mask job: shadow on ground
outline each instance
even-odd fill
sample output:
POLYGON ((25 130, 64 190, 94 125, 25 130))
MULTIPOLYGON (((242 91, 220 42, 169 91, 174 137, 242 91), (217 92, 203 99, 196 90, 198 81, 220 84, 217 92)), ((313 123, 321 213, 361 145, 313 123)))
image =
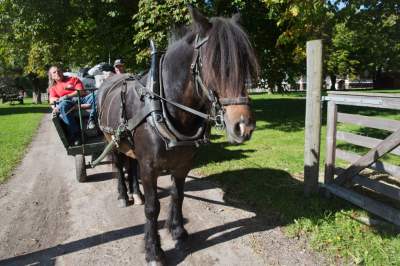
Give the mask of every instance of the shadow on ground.
POLYGON ((271 99, 256 99, 252 100, 251 106, 256 118, 256 122, 264 121, 269 123, 265 126, 257 126, 257 129, 274 129, 283 131, 288 132, 298 131, 304 129, 305 101, 305 99, 299 98, 273 98, 271 99))
POLYGON ((124 238, 137 235, 144 233, 144 225, 140 225, 136 226, 130 227, 106 232, 93 236, 85 238, 67 243, 58 245, 57 246, 22 255, 17 256, 12 258, 0 260, 0 265, 55 265, 57 257, 68 254, 76 252, 106 243, 118 240, 124 238))
MULTIPOLYGON (((247 168, 245 169, 227 171, 202 178, 191 177, 185 185, 185 197, 218 205, 229 206, 255 213, 254 217, 242 219, 196 232, 190 235, 186 248, 182 250, 176 248, 165 252, 170 265, 175 265, 185 260, 188 255, 196 252, 249 234, 266 230, 291 223, 300 218, 308 218, 313 223, 317 224, 329 213, 354 208, 353 206, 346 202, 336 198, 328 200, 317 195, 309 197, 303 197, 303 183, 295 178, 289 173, 280 169, 264 168, 247 168), (187 192, 212 189, 218 187, 224 191, 224 201, 222 202, 191 195, 187 192)), ((41 264, 52 265, 57 257, 135 235, 143 234, 145 225, 140 225, 102 233, 97 235, 11 258, 0 260, 0 265, 33 264, 41 264)), ((266 121, 270 124, 266 128, 273 128, 287 132, 303 130, 305 103, 304 99, 274 99, 270 100, 253 100, 253 106, 258 120, 266 121)), ((232 151, 226 149, 227 143, 214 143, 201 158, 197 166, 204 165, 209 161, 220 162, 228 160, 234 160, 246 157, 245 153, 250 153, 255 151, 247 149, 232 151)), ((168 196, 168 190, 160 189, 159 198, 168 196)), ((105 176, 97 176, 93 182, 104 180, 105 176)), ((164 222, 159 222, 160 227, 164 222)))
POLYGON ((8 106, 4 105, 2 105, 0 109, 0 116, 3 115, 25 114, 32 113, 50 113, 51 111, 49 107, 43 106, 23 105, 17 105, 19 106, 12 105, 8 106))
MULTIPOLYGON (((245 218, 196 232, 190 235, 185 249, 173 249, 165 251, 169 265, 175 265, 185 260, 188 255, 207 248, 253 233, 263 231, 292 222, 295 218, 306 217, 317 220, 324 216, 324 212, 337 209, 339 205, 310 198, 304 199, 301 182, 293 179, 289 173, 276 169, 258 169, 250 168, 236 171, 228 171, 205 178, 189 177, 185 187, 185 197, 218 205, 228 206, 252 212, 256 215, 250 218, 245 218), (213 200, 191 195, 187 192, 213 189, 219 187, 220 182, 224 183, 222 188, 225 193, 223 202, 213 200)), ((6 259, 0 261, 0 265, 40 264, 53 265, 57 257, 76 252, 110 242, 144 233, 144 225, 140 225, 111 231, 30 253, 6 259)), ((164 189, 159 191, 159 198, 168 196, 168 191, 164 189)), ((164 222, 160 221, 158 226, 162 227, 164 222)))
POLYGON ((112 172, 106 172, 102 173, 88 174, 87 179, 85 182, 88 183, 97 182, 101 182, 109 180, 113 178, 112 172))

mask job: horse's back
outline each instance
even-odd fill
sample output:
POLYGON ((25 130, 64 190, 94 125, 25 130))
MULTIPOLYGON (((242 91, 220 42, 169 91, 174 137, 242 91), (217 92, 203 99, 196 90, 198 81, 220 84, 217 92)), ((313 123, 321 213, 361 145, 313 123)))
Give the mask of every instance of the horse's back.
POLYGON ((125 89, 125 93, 122 94, 125 99, 125 106, 130 106, 126 110, 126 118, 130 119, 139 108, 143 108, 144 104, 139 94, 138 90, 144 86, 139 80, 130 74, 117 74, 105 80, 98 91, 97 96, 98 119, 101 130, 106 133, 113 134, 120 124, 122 116, 121 100, 122 90, 125 89))

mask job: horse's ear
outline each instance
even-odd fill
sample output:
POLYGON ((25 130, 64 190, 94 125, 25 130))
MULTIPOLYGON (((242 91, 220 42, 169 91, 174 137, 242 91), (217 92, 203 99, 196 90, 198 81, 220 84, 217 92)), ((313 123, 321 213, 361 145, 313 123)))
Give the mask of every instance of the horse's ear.
POLYGON ((239 12, 235 14, 234 14, 231 19, 234 23, 240 24, 241 20, 241 16, 239 12))
POLYGON ((212 25, 207 18, 196 9, 189 5, 188 7, 193 21, 193 25, 195 26, 196 33, 197 31, 200 35, 205 36, 208 31, 212 26, 212 25))

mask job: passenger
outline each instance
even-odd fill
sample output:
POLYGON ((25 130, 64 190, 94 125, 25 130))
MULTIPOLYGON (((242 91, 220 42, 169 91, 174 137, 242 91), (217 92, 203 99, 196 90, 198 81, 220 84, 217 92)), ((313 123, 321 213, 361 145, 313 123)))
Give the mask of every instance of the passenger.
MULTIPOLYGON (((80 145, 79 127, 75 120, 72 110, 76 104, 76 98, 78 94, 77 90, 82 90, 84 87, 81 81, 76 77, 65 77, 60 68, 56 66, 51 66, 48 72, 49 84, 49 99, 54 113, 60 113, 60 117, 67 126, 68 136, 69 134, 70 143, 74 145, 80 145)), ((94 106, 95 102, 95 98, 93 93, 86 94, 84 91, 80 100, 81 104, 89 104, 92 106, 87 127, 89 129, 95 128, 95 110, 94 106)))
POLYGON ((121 74, 125 73, 125 68, 124 61, 121 59, 116 59, 114 63, 114 69, 116 74, 121 74))
POLYGON ((88 70, 88 74, 94 76, 95 80, 95 86, 96 88, 100 88, 101 84, 105 81, 104 80, 110 77, 115 74, 113 66, 107 63, 101 62, 103 63, 98 64, 95 66, 88 70))

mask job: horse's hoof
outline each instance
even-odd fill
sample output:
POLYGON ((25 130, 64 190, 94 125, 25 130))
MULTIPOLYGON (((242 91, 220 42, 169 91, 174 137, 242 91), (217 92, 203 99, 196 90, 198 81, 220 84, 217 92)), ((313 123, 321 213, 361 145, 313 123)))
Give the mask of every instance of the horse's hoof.
POLYGON ((134 205, 143 205, 143 200, 141 196, 142 195, 136 194, 131 195, 133 196, 133 199, 134 205))
POLYGON ((167 264, 165 253, 161 250, 160 249, 160 253, 152 260, 148 260, 150 259, 146 257, 147 265, 156 266, 166 266, 167 264))
POLYGON ((118 207, 120 208, 124 208, 128 206, 128 201, 124 199, 118 199, 118 207))

